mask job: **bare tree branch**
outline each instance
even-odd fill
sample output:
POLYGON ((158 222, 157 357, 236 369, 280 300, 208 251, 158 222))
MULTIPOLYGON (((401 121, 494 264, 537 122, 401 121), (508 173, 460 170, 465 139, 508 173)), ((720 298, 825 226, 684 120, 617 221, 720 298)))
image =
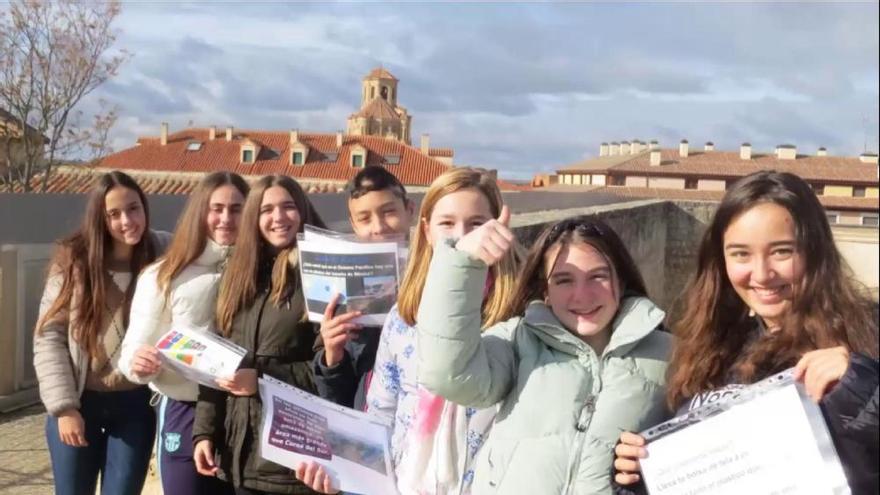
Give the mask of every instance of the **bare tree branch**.
POLYGON ((6 11, 0 10, 0 112, 0 124, 7 123, 0 131, 0 182, 8 191, 17 185, 26 192, 32 189, 36 175, 42 173, 41 188, 46 190, 54 166, 85 151, 91 160, 98 158, 96 154, 109 152, 107 141, 108 132, 116 120, 116 110, 102 103, 102 110, 91 119, 82 119, 82 112, 76 109, 81 100, 117 73, 119 68, 130 56, 126 51, 111 51, 116 39, 112 24, 120 12, 119 1, 101 2, 83 2, 76 0, 11 0, 6 11), (21 135, 12 135, 16 128, 21 135))

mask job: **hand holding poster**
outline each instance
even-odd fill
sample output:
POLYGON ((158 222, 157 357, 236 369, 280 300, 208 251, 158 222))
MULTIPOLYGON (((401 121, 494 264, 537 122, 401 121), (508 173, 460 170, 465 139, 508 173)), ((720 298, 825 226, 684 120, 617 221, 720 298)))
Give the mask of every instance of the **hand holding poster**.
POLYGON ((219 378, 229 378, 234 374, 246 353, 245 349, 219 336, 207 329, 200 330, 181 326, 177 326, 161 337, 156 344, 163 362, 188 379, 215 389, 219 388, 215 380, 219 378))
POLYGON ((259 379, 259 387, 263 408, 262 412, 260 448, 263 458, 295 470, 301 462, 316 461, 320 463, 333 481, 333 486, 347 492, 353 492, 366 495, 395 493, 395 486, 393 482, 388 427, 365 413, 334 404, 270 377, 259 379))
POLYGON ((849 494, 850 490, 820 410, 804 393, 801 385, 795 383, 789 370, 738 391, 736 396, 727 401, 711 403, 641 433, 647 441, 648 457, 639 461, 646 485, 651 495, 744 494, 849 494))
POLYGON ((340 294, 340 302, 337 307, 336 314, 352 311, 361 311, 363 315, 352 322, 370 325, 381 325, 396 300, 399 275, 399 245, 395 242, 361 243, 311 233, 301 236, 298 242, 300 270, 310 321, 319 322, 323 320, 324 311, 334 294, 340 294))

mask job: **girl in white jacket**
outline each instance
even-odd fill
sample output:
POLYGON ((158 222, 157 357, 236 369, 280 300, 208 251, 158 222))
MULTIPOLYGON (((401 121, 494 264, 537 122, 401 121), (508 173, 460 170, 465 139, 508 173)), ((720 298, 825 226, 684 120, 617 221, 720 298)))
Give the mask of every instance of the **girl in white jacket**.
POLYGON ((198 384, 188 380, 170 368, 162 366, 155 344, 172 327, 181 326, 209 330, 213 327, 217 290, 221 274, 237 236, 239 219, 249 185, 234 173, 218 172, 205 176, 191 196, 180 218, 168 252, 161 260, 145 270, 138 280, 131 309, 129 326, 122 347, 119 368, 132 382, 147 384, 161 395, 158 414, 158 463, 164 492, 185 495, 232 493, 232 488, 215 477, 202 476, 196 471, 193 460, 191 432, 198 392, 198 384))

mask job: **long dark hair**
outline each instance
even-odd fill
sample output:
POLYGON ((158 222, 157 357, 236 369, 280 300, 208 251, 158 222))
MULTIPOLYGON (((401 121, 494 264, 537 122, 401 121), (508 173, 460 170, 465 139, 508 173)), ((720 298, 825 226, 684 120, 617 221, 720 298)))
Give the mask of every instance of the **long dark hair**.
MULTIPOLYGON (((295 204, 300 216, 299 233, 303 232, 305 224, 326 228, 325 224, 299 184, 291 177, 280 175, 269 175, 262 178, 255 183, 247 197, 243 210, 236 247, 222 278, 219 291, 217 306, 217 324, 224 335, 228 336, 231 332, 232 322, 237 312, 254 302, 257 294, 257 278, 260 265, 269 255, 269 249, 260 231, 259 222, 261 204, 266 190, 274 186, 281 186, 289 193, 295 204)), ((283 249, 277 255, 272 268, 271 285, 271 299, 276 306, 281 304, 288 291, 290 283, 297 275, 287 260, 296 246, 295 237, 293 243, 283 249)))
MULTIPOLYGON (((98 355, 98 342, 103 316, 106 310, 107 293, 106 289, 108 253, 112 252, 113 240, 106 226, 105 198, 112 188, 121 187, 134 191, 138 196, 144 209, 145 223, 142 237, 133 248, 129 266, 134 281, 143 268, 154 261, 156 257, 155 241, 149 230, 149 209, 145 194, 133 178, 123 172, 113 171, 100 176, 88 197, 82 223, 76 232, 58 242, 49 269, 49 276, 61 276, 63 280, 58 296, 37 324, 36 331, 41 332, 45 325, 65 312, 75 312, 76 320, 69 322, 73 338, 93 356, 98 355)), ((123 312, 126 323, 131 301, 136 284, 132 282, 124 293, 123 312)))
POLYGON ((208 239, 208 231, 206 223, 209 207, 210 198, 214 191, 223 185, 231 185, 239 191, 243 197, 247 197, 249 186, 242 177, 236 174, 227 172, 215 172, 204 177, 196 187, 189 199, 178 221, 173 238, 157 274, 158 285, 167 298, 170 292, 171 281, 187 266, 200 256, 204 250, 208 239))
POLYGON ((619 298, 635 296, 648 297, 643 278, 638 268, 624 244, 614 230, 601 220, 590 216, 578 216, 560 221, 544 230, 532 246, 519 273, 506 318, 522 315, 531 301, 544 299, 547 291, 547 266, 553 266, 553 263, 547 263, 546 256, 554 249, 557 257, 563 247, 579 243, 586 244, 594 248, 607 259, 619 287, 619 298))
POLYGON ((725 195, 702 239, 698 254, 697 270, 685 293, 685 307, 681 318, 673 327, 678 338, 670 366, 671 373, 668 389, 668 403, 675 409, 683 399, 725 384, 732 370, 739 381, 750 382, 795 364, 804 352, 840 345, 876 357, 878 352, 877 322, 873 320, 871 303, 859 289, 836 247, 824 209, 807 183, 793 174, 764 171, 747 176, 737 182, 725 195), (727 276, 723 249, 725 232, 733 220, 756 205, 774 203, 788 210, 795 225, 796 248, 804 263, 804 273, 800 281, 794 284, 792 303, 780 329, 760 338, 744 352, 753 323, 746 303, 736 294, 727 276))

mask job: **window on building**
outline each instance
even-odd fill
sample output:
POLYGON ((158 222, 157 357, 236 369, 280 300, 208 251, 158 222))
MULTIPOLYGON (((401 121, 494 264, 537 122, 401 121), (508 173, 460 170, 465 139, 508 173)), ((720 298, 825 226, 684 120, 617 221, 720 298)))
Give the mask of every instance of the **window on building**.
POLYGON ((353 155, 352 156, 352 166, 356 168, 362 168, 364 165, 364 159, 363 155, 359 154, 355 154, 353 155))
POLYGON ((835 212, 826 212, 826 214, 829 224, 833 225, 839 223, 839 213, 835 212))
POLYGON ((245 163, 251 163, 254 161, 253 158, 253 154, 254 154, 253 150, 243 150, 242 153, 242 162, 245 163))
POLYGON ((853 197, 866 197, 866 187, 854 187, 853 190, 853 197))
POLYGON ((697 189, 698 187, 698 179, 688 178, 685 179, 685 184, 684 188, 687 189, 697 189))
POLYGON ((625 184, 625 176, 611 176, 609 177, 610 183, 610 185, 615 186, 624 186, 625 184))
POLYGON ((861 218, 861 225, 865 226, 869 226, 876 227, 880 226, 880 217, 877 215, 863 215, 861 218))
POLYGON ((293 154, 292 161, 294 165, 302 165, 304 162, 303 152, 295 151, 293 154))
POLYGON ((824 184, 811 184, 811 186, 815 194, 818 196, 824 195, 824 184))
POLYGON ((388 99, 388 88, 385 86, 383 86, 380 93, 382 98, 387 101, 388 99))
POLYGON ((186 150, 189 151, 199 151, 202 145, 202 143, 198 141, 192 141, 187 144, 186 150))

